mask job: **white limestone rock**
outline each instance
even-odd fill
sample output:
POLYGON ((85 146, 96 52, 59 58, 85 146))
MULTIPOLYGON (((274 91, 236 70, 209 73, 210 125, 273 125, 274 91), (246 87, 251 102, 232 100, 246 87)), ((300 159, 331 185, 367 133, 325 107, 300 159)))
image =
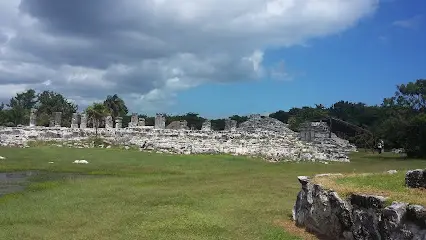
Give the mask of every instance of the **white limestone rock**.
POLYGON ((79 164, 87 164, 90 163, 86 160, 76 160, 72 163, 79 164))
MULTIPOLYGON (((350 162, 345 149, 337 145, 329 144, 319 144, 312 142, 306 142, 299 140, 298 136, 284 124, 274 119, 264 118, 256 119, 248 123, 243 123, 234 131, 212 131, 190 130, 156 129, 151 127, 139 128, 111 129, 98 129, 98 133, 108 145, 137 146, 142 151, 156 151, 174 154, 227 154, 262 157, 266 160, 275 162, 280 161, 314 161, 327 162, 331 161, 350 162), (267 126, 263 129, 259 127, 266 122, 271 122, 271 126, 267 126)), ((79 148, 90 148, 95 146, 88 139, 95 136, 95 129, 89 128, 81 129, 59 128, 46 128, 42 127, 28 128, 0 128, 0 146, 9 146, 26 147, 30 141, 56 141, 61 142, 63 146, 79 148)), ((98 147, 105 147, 104 143, 98 147)))

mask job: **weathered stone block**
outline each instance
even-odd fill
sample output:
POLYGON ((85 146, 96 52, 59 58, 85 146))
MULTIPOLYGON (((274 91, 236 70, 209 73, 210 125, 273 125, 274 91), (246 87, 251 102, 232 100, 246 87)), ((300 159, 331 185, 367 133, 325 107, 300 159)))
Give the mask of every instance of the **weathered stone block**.
POLYGON ((223 130, 228 131, 236 131, 237 127, 237 121, 230 119, 225 119, 225 129, 223 130))
POLYGON ((212 129, 211 121, 209 120, 207 120, 203 122, 201 129, 203 131, 211 131, 212 129))
POLYGON ((146 123, 145 118, 139 118, 138 122, 138 126, 143 127, 147 124, 146 123))
POLYGON ((138 125, 138 114, 136 113, 132 113, 131 120, 129 124, 129 127, 137 127, 138 125))
POLYGON ((185 129, 189 129, 187 125, 187 121, 185 120, 181 121, 174 121, 169 124, 166 128, 167 129, 181 130, 185 129))
POLYGON ((87 128, 87 120, 88 122, 87 115, 84 113, 82 113, 80 119, 80 129, 84 129, 87 128))
POLYGON ((73 113, 72 115, 71 124, 71 128, 73 129, 78 128, 78 119, 79 121, 78 117, 78 113, 73 113))
POLYGON ((165 124, 166 122, 165 115, 163 114, 156 114, 155 120, 155 124, 154 128, 157 129, 164 129, 166 128, 165 124))
POLYGON ((37 109, 33 109, 35 108, 31 109, 30 116, 30 121, 29 125, 30 127, 34 127, 36 126, 37 116, 36 117, 37 113, 37 109))
POLYGON ((112 116, 106 116, 105 119, 105 128, 110 129, 112 129, 114 127, 113 120, 112 116))
POLYGON ((121 129, 122 127, 122 117, 117 117, 115 121, 115 128, 117 129, 121 129))
POLYGON ((293 218, 297 226, 302 226, 324 239, 337 240, 343 239, 351 240, 358 239, 362 240, 367 239, 410 240, 426 240, 426 211, 423 206, 394 202, 391 206, 385 207, 385 198, 380 196, 376 196, 353 194, 347 201, 340 198, 336 192, 325 189, 319 185, 310 183, 309 177, 297 177, 302 186, 300 191, 297 196, 293 211, 293 218))
POLYGON ((54 126, 57 127, 61 127, 62 119, 62 112, 54 112, 54 126))
POLYGON ((426 188, 426 171, 422 169, 419 169, 415 170, 411 170, 406 173, 405 179, 405 183, 407 187, 414 188, 426 188))

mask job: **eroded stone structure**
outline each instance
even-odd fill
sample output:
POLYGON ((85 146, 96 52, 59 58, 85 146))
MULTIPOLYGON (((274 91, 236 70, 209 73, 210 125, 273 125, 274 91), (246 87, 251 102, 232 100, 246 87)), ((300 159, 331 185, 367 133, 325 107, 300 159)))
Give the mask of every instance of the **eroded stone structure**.
POLYGON ((85 113, 81 113, 80 118, 80 129, 86 129, 87 127, 87 121, 88 123, 87 114, 85 113))
POLYGON ((121 129, 122 127, 122 117, 117 117, 115 121, 115 128, 117 129, 121 129))
POLYGON ((136 113, 132 113, 131 120, 128 126, 131 127, 137 127, 138 125, 138 114, 136 113))
POLYGON ((37 120, 37 109, 33 109, 35 108, 31 109, 30 116, 30 120, 29 125, 30 127, 34 127, 38 124, 36 122, 37 120))
POLYGON ((207 120, 203 122, 201 129, 201 131, 211 131, 212 129, 211 121, 209 120, 207 120))
POLYGON ((54 112, 54 127, 61 127, 62 123, 62 112, 54 112))
POLYGON ((250 119, 258 120, 262 118, 261 115, 262 114, 252 114, 249 116, 249 120, 250 119))
POLYGON ((169 124, 166 128, 167 129, 173 129, 178 130, 189 129, 188 126, 187 121, 185 120, 181 121, 174 121, 169 124))
MULTIPOLYGON (((123 128, 109 129, 102 128, 98 129, 99 136, 115 145, 139 146, 141 150, 162 152, 174 154, 229 154, 262 157, 272 162, 283 161, 339 161, 348 162, 348 148, 337 144, 329 144, 301 141, 296 133, 289 129, 286 124, 268 117, 258 118, 252 118, 242 124, 233 131, 210 131, 190 130, 158 129, 158 125, 165 124, 165 117, 161 114, 156 123, 157 131, 152 127, 123 128)), ((73 141, 73 146, 87 146, 77 144, 95 136, 95 129, 85 127, 85 115, 82 115, 82 123, 79 129, 63 128, 59 129, 45 128, 0 128, 0 146, 27 146, 30 141, 38 140, 43 141, 57 141, 65 144, 69 141, 73 141)))
POLYGON ((225 119, 225 129, 223 130, 228 131, 236 131, 237 127, 237 121, 235 120, 229 119, 225 119))
POLYGON ((306 122, 301 124, 299 128, 300 138, 305 141, 313 141, 318 138, 329 138, 330 136, 330 131, 328 126, 326 122, 306 122))
POLYGON ((55 120, 53 115, 52 115, 49 120, 49 127, 55 127, 55 120))
POLYGON ((165 115, 163 114, 156 114, 155 120, 155 124, 154 128, 157 129, 165 129, 166 125, 165 127, 166 122, 165 115))
POLYGON ((301 124, 299 128, 299 136, 301 140, 309 142, 313 142, 319 144, 323 144, 338 145, 348 148, 348 151, 356 151, 355 145, 350 144, 349 141, 340 138, 335 134, 331 132, 326 122, 306 122, 301 124))
POLYGON ((78 121, 79 121, 79 117, 78 113, 73 113, 72 115, 71 124, 71 128, 76 129, 74 128, 79 128, 78 121))
POLYGON ((109 115, 105 117, 105 128, 110 129, 114 128, 114 125, 112 116, 109 115))
POLYGON ((138 126, 143 127, 144 127, 146 123, 145 122, 145 118, 139 118, 138 126))
POLYGON ((302 188, 298 195, 293 211, 293 218, 297 226, 304 227, 309 231, 315 233, 323 239, 338 240, 371 239, 377 239, 400 240, 406 239, 415 240, 422 240, 426 239, 426 209, 422 206, 398 202, 393 202, 391 206, 385 207, 385 197, 367 195, 353 194, 346 200, 342 199, 337 192, 323 188, 323 186, 317 184, 311 183, 308 177, 303 176, 298 178, 302 188))

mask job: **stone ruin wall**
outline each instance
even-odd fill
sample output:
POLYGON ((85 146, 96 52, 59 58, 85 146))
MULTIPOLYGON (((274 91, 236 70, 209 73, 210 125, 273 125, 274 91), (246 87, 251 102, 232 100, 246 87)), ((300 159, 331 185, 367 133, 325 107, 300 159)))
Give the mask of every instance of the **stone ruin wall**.
MULTIPOLYGON (((155 121, 155 126, 145 126, 145 119, 138 119, 137 114, 133 114, 128 128, 122 128, 122 118, 117 118, 113 127, 112 118, 106 118, 106 128, 98 128, 99 136, 115 145, 129 145, 136 146, 143 150, 179 154, 229 154, 262 157, 270 161, 336 161, 349 162, 347 155, 351 148, 334 143, 320 143, 308 142, 300 140, 297 133, 290 130, 287 125, 273 118, 261 118, 256 115, 252 117, 237 128, 236 122, 228 119, 226 131, 211 131, 211 123, 208 119, 203 125, 201 130, 188 130, 186 121, 175 122, 167 130, 165 124, 165 115, 157 114, 155 121)), ((73 128, 59 127, 56 122, 60 122, 59 115, 55 113, 55 121, 54 127, 0 128, 0 146, 18 146, 25 147, 32 141, 82 142, 73 144, 77 147, 89 147, 82 143, 95 135, 95 129, 87 127, 87 116, 81 113, 79 129, 74 120, 78 118, 73 115, 73 128)))
POLYGON ((353 240, 376 239, 399 240, 426 240, 426 209, 422 206, 398 202, 394 202, 389 206, 385 207, 385 198, 376 196, 353 194, 346 200, 342 199, 336 191, 324 189, 321 185, 311 183, 308 177, 298 177, 302 187, 297 197, 293 212, 293 219, 298 227, 302 227, 315 234, 323 239, 336 240, 353 240))

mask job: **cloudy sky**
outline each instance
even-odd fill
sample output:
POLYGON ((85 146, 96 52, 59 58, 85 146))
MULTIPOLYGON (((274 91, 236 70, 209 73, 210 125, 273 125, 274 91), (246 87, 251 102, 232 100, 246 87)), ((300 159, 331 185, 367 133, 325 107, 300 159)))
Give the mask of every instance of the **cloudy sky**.
POLYGON ((394 93, 396 84, 426 77, 424 54, 426 50, 425 18, 426 1, 420 0, 171 0, 0 0, 0 101, 6 101, 18 92, 30 88, 60 92, 83 108, 92 102, 104 99, 106 95, 116 93, 125 99, 132 112, 148 113, 163 112, 174 113, 197 112, 204 116, 213 117, 237 114, 261 113, 318 103, 329 104, 342 99, 373 104, 380 103, 383 98, 394 93))

